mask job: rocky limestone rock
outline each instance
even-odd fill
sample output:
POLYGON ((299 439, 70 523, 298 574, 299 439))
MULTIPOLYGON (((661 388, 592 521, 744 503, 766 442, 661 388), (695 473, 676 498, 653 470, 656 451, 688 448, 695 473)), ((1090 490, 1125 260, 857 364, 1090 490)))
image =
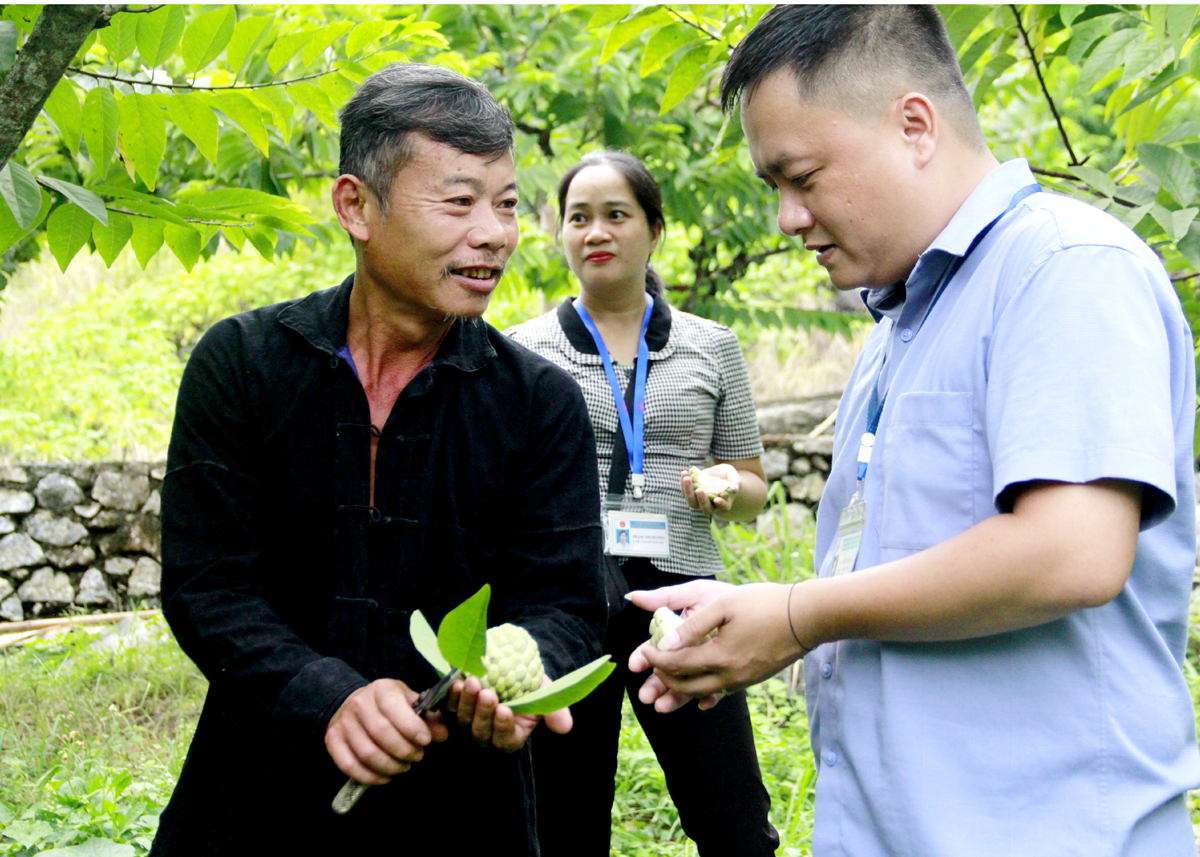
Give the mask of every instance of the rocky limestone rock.
POLYGON ((46 551, 46 555, 50 564, 60 569, 90 565, 96 558, 95 551, 89 546, 85 544, 77 544, 69 548, 53 548, 46 551))
POLYGON ((133 515, 114 533, 101 539, 99 545, 102 554, 107 557, 127 553, 143 553, 157 558, 161 557, 161 526, 159 517, 151 515, 133 515))
POLYGON ((811 472, 812 468, 812 464, 810 460, 807 456, 799 456, 792 461, 789 469, 792 474, 796 476, 804 476, 811 472))
POLYGON ((763 435, 778 434, 806 434, 823 422, 837 407, 841 394, 811 397, 798 401, 766 406, 756 411, 760 430, 763 435))
POLYGON ((130 597, 157 596, 161 590, 161 566, 153 560, 143 556, 138 561, 129 579, 127 592, 130 597))
POLYGON ((123 577, 127 576, 132 572, 136 565, 135 561, 127 557, 112 557, 105 561, 104 571, 108 574, 119 577, 123 577))
POLYGON ((764 450, 760 460, 768 483, 779 479, 788 473, 789 463, 789 456, 785 451, 774 449, 764 450))
POLYGON ((17 622, 25 620, 22 603, 18 595, 14 594, 3 600, 0 604, 0 618, 8 621, 17 622))
POLYGON ((814 505, 821 499, 826 482, 825 478, 819 473, 813 472, 801 478, 792 477, 796 484, 788 486, 789 494, 793 501, 814 505))
POLYGON ((64 513, 84 501, 85 495, 76 481, 69 476, 59 473, 50 473, 41 479, 34 490, 34 495, 38 504, 55 512, 64 513))
POLYGON ((13 585, 7 580, 3 578, 0 578, 0 601, 11 595, 14 591, 13 585))
POLYGON ((15 514, 22 514, 33 510, 36 502, 33 494, 26 491, 6 489, 0 489, 0 513, 15 514))
POLYGON ((47 510, 39 510, 24 520, 24 529, 29 535, 41 543, 61 547, 67 547, 78 542, 87 536, 87 528, 75 521, 58 516, 47 510))
POLYGON ((29 580, 22 584, 17 592, 22 602, 59 603, 69 604, 74 600, 75 592, 67 574, 63 572, 56 572, 48 566, 35 570, 29 580))
POLYGON ((142 514, 149 514, 157 516, 161 514, 161 495, 158 490, 154 490, 146 502, 141 509, 142 514))
POLYGON ((75 598, 75 603, 83 605, 108 604, 116 604, 116 598, 99 568, 89 568, 81 579, 78 593, 75 598))
POLYGON ((127 521, 129 516, 127 512, 109 509, 102 509, 88 522, 91 529, 113 529, 122 525, 127 521))
POLYGON ((82 518, 87 519, 93 518, 102 508, 100 504, 96 502, 88 504, 81 504, 73 507, 73 511, 82 518))
POLYGON ((0 571, 28 567, 42 562, 46 559, 43 550, 30 536, 24 533, 14 533, 0 538, 0 571))
POLYGON ((11 517, 0 515, 0 535, 6 535, 15 531, 15 524, 11 517))
POLYGON ((29 477, 28 473, 24 468, 12 466, 4 466, 0 468, 0 481, 23 484, 29 482, 29 477))
POLYGON ((156 465, 151 468, 150 473, 151 478, 160 482, 165 478, 166 473, 166 469, 165 465, 156 465))
POLYGON ((796 539, 804 532, 804 528, 811 526, 813 517, 811 511, 803 505, 796 503, 774 505, 758 516, 756 523, 756 531, 770 538, 783 538, 783 532, 785 515, 787 524, 787 531, 790 538, 796 539))
POLYGON ((148 500, 150 493, 149 478, 145 475, 130 475, 115 471, 105 471, 98 475, 92 489, 92 497, 107 508, 128 511, 137 511, 148 500))

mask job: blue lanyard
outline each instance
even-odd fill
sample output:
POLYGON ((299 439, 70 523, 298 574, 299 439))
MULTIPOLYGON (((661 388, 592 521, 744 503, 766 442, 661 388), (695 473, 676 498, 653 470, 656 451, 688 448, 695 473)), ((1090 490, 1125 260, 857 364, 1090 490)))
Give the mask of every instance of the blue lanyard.
MULTIPOLYGON (((928 307, 913 331, 914 337, 919 331, 949 282, 998 221, 1010 212, 1027 197, 1040 191, 1040 187, 1034 182, 1018 190, 1004 211, 984 227, 977 235, 962 256, 954 258, 944 271, 928 307)), ((879 391, 882 374, 887 358, 886 353, 876 373, 868 405, 868 414, 866 431, 863 436, 859 451, 857 477, 860 483, 865 477, 870 459, 870 453, 878 427, 887 395, 886 390, 881 398, 879 391)))
POLYGON ((647 305, 641 327, 635 368, 634 389, 634 412, 631 418, 607 348, 599 331, 580 300, 576 299, 572 304, 597 346, 614 398, 622 432, 625 438, 634 497, 641 500, 645 481, 643 472, 645 391, 648 371, 648 349, 646 333, 653 309, 653 300, 648 293, 646 297, 647 305))

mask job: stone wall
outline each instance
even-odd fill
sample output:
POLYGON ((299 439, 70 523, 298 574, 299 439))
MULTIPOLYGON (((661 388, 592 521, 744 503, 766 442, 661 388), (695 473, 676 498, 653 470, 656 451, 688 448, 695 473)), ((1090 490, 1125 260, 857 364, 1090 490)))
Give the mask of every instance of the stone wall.
POLYGON ((0 620, 11 621, 80 612, 102 612, 158 606, 161 571, 160 490, 163 465, 130 462, 115 464, 81 464, 0 466, 0 620))
MULTIPOLYGON (((140 609, 159 606, 161 567, 160 487, 164 472, 163 464, 128 462, 97 464, 49 464, 0 466, 0 623, 75 613, 140 609)), ((835 411, 837 394, 766 405, 758 413, 765 450, 762 460, 768 480, 782 482, 799 515, 814 507, 822 494, 832 449, 832 427, 813 437, 811 433, 835 411)))

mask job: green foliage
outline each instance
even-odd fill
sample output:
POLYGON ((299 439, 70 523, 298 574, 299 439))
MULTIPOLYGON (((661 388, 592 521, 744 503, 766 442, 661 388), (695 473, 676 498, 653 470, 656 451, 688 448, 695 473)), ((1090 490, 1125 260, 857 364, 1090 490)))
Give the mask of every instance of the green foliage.
POLYGON ((490 597, 490 584, 485 584, 480 590, 445 615, 439 625, 437 640, 439 651, 450 665, 472 675, 481 676, 486 672, 482 659, 486 646, 487 614, 490 597))

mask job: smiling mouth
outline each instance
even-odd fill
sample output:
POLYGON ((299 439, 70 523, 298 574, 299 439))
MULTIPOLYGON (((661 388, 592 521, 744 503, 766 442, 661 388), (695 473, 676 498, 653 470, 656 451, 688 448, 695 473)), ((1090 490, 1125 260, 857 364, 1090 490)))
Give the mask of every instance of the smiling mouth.
POLYGON ((498 268, 482 266, 476 267, 461 267, 448 269, 449 273, 470 280, 478 281, 481 284, 500 279, 499 278, 504 268, 498 268))

